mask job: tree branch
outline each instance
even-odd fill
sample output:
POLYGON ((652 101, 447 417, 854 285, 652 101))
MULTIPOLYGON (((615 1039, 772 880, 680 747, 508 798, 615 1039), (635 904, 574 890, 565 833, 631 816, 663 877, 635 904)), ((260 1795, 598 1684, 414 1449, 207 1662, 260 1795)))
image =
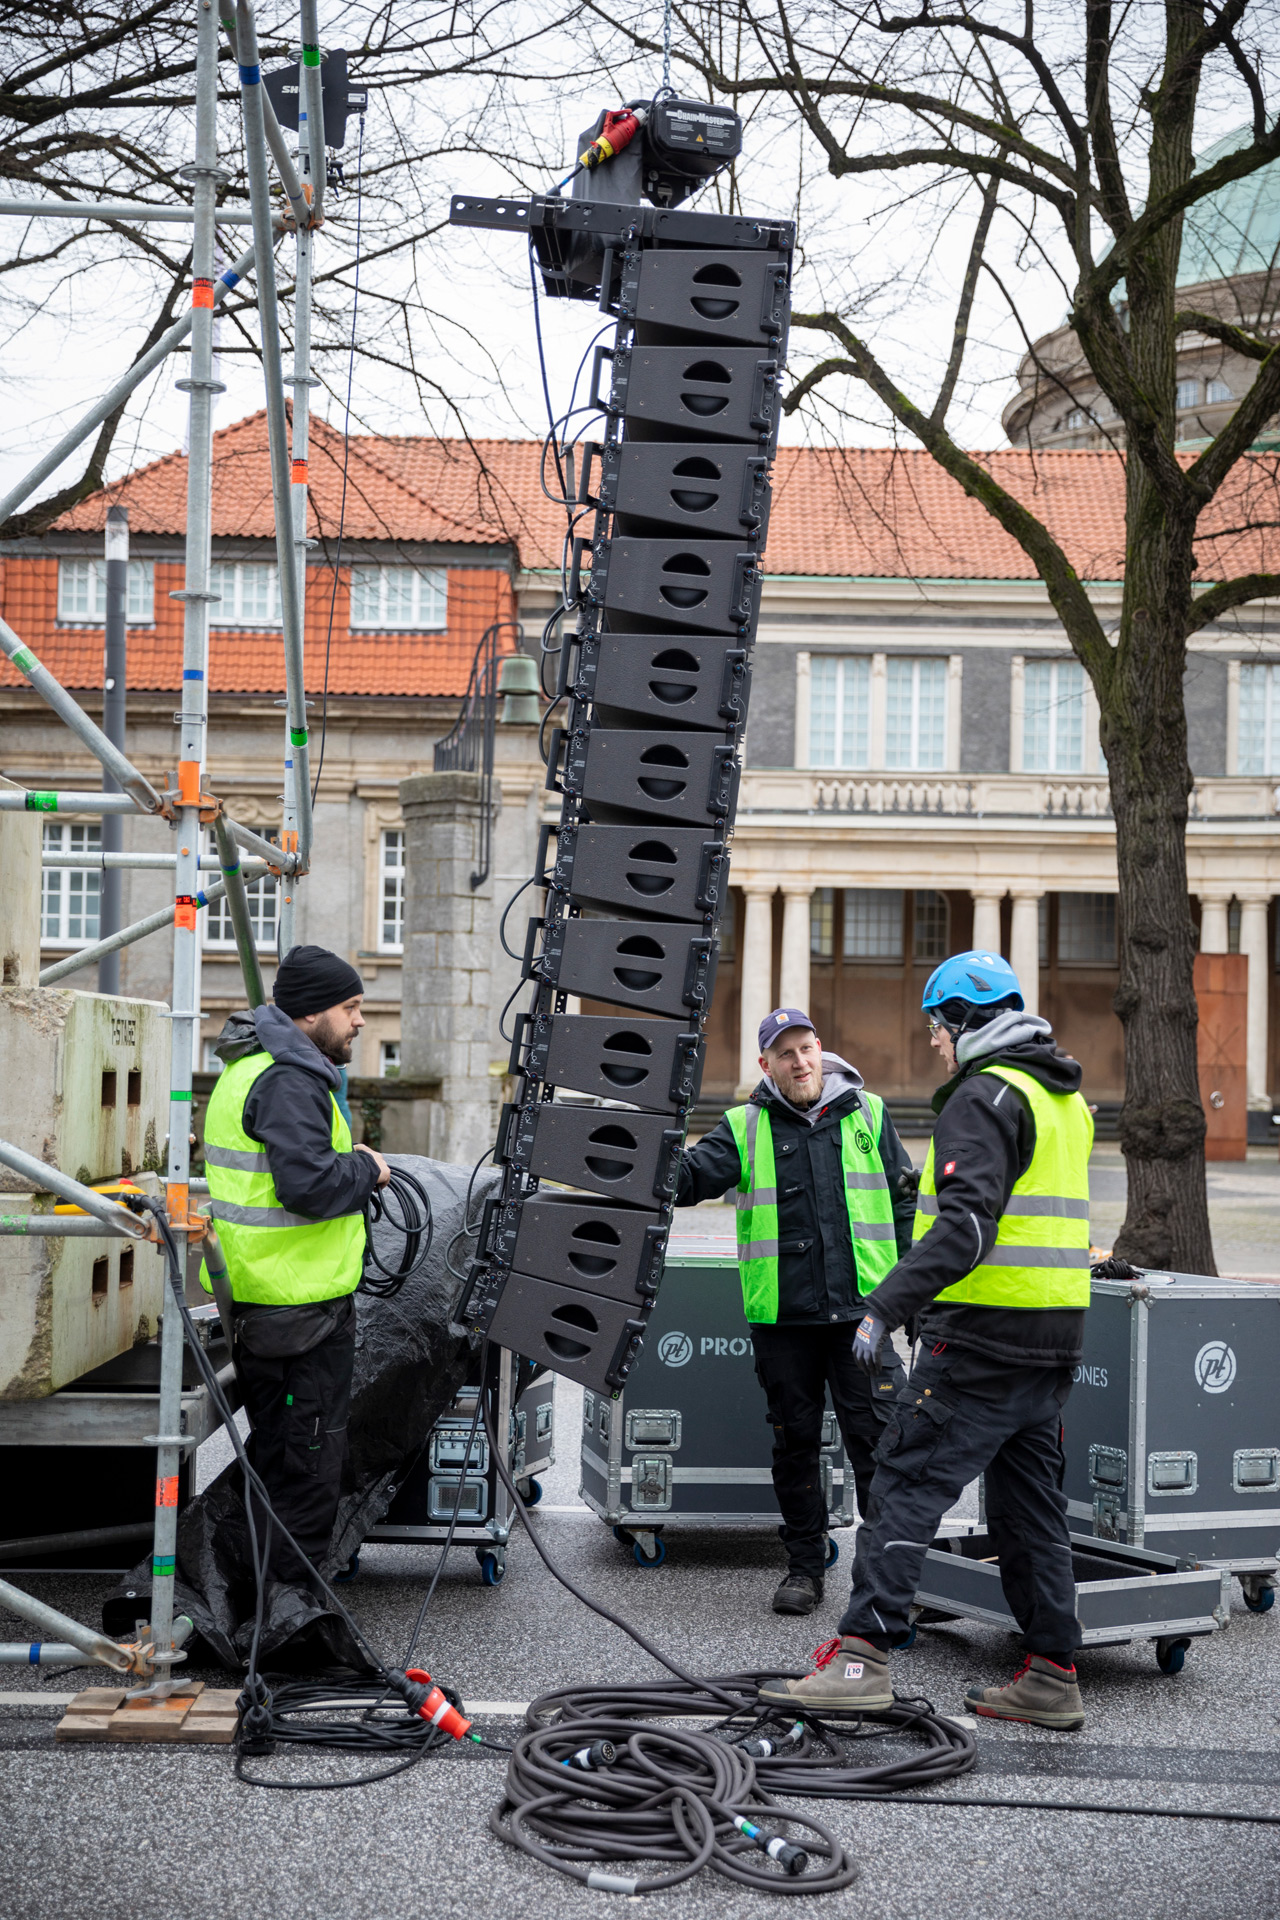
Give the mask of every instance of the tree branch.
POLYGON ((1175 315, 1173 323, 1175 334, 1194 329, 1218 340, 1243 356, 1260 362, 1267 359, 1273 349, 1273 343, 1259 339, 1240 328, 1213 315, 1192 309, 1183 309, 1175 315))
POLYGON ((1280 596, 1280 573, 1256 572, 1216 585, 1193 598, 1187 616, 1185 634, 1189 636, 1233 609, 1254 600, 1280 596))

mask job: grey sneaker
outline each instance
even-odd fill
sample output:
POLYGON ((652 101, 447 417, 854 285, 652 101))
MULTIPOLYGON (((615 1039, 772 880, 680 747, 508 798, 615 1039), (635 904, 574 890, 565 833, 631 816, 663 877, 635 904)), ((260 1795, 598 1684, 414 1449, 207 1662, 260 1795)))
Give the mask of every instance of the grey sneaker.
POLYGON ((976 1715, 1026 1722, 1064 1731, 1083 1729, 1085 1720, 1075 1667, 1062 1668, 1040 1654, 1027 1655, 1013 1681, 1004 1687, 970 1688, 966 1694, 966 1703, 976 1715))
POLYGON ((824 1583, 821 1577, 815 1578, 801 1572, 789 1571, 774 1593, 772 1605, 774 1611, 781 1614, 806 1615, 812 1612, 824 1595, 824 1583))
POLYGON ((894 1698, 890 1679, 889 1656, 859 1637, 845 1636, 827 1642, 815 1651, 815 1668, 801 1680, 775 1679, 767 1682, 758 1690, 761 1702, 793 1708, 809 1708, 820 1713, 854 1713, 882 1711, 892 1706, 894 1698))

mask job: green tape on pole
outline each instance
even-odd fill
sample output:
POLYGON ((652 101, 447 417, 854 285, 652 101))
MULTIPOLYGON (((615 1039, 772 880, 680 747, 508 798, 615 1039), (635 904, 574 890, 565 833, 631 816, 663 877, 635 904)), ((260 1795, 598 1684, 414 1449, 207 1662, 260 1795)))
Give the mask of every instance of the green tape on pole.
POLYGON ((56 812, 58 804, 58 795, 54 793, 32 791, 27 794, 24 807, 29 811, 45 811, 56 812))
POLYGON ((175 1571, 176 1558, 172 1556, 163 1558, 153 1555, 152 1564, 153 1578, 173 1578, 175 1571))
POLYGON ((19 647, 11 657, 13 663, 23 674, 28 674, 40 664, 32 652, 24 647, 19 647))
POLYGON ((181 1101, 192 1102, 193 1095, 191 1091, 171 1091, 170 1096, 171 1101, 181 1101))
POLYGON ((305 746, 308 742, 308 732, 306 728, 299 729, 291 728, 290 733, 291 744, 295 747, 305 746))
POLYGON ((318 67, 321 63, 321 54, 318 46, 310 46, 304 45, 302 52, 303 65, 318 67))

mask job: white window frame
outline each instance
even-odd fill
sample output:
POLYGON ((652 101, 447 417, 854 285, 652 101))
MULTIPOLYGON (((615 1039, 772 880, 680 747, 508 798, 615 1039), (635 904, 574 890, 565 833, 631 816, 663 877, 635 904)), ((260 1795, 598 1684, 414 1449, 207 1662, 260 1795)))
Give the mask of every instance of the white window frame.
POLYGON ((1228 383, 1220 377, 1207 381, 1205 392, 1205 404, 1210 405, 1216 405, 1228 403, 1236 397, 1228 383))
POLYGON ((249 631, 260 631, 282 625, 277 565, 270 561, 231 561, 214 559, 210 571, 210 592, 220 594, 221 598, 210 603, 210 626, 217 628, 236 628, 249 631), (255 610, 244 613, 245 589, 251 575, 256 583, 264 573, 268 576, 268 612, 264 615, 255 610))
POLYGON ((378 844, 377 952, 396 956, 403 953, 403 940, 406 892, 406 835, 404 827, 380 829, 378 844), (400 938, 390 940, 386 937, 388 886, 393 886, 396 910, 392 917, 393 924, 399 924, 400 938), (393 847, 388 844, 393 841, 398 843, 393 847))
POLYGON ((1088 760, 1088 677, 1080 663, 1073 659, 1032 659, 1025 660, 1023 671, 1022 746, 1021 766, 1023 771, 1059 775, 1081 774, 1086 771, 1088 760), (1078 714, 1077 753, 1069 765, 1064 758, 1064 744, 1059 737, 1068 712, 1068 703, 1076 704, 1078 714), (1032 764, 1031 727, 1047 712, 1047 744, 1043 764, 1032 764), (1048 701, 1040 704, 1033 699, 1032 688, 1047 679, 1048 701))
MULTIPOLYGON (((258 952, 272 953, 276 952, 279 915, 278 883, 272 875, 266 874, 245 881, 255 935, 255 948, 258 952), (254 907, 273 897, 270 934, 263 934, 261 912, 255 914, 254 907)), ((236 946, 227 900, 225 894, 204 908, 201 924, 201 939, 203 950, 211 954, 234 953, 236 946), (215 926, 226 929, 214 935, 215 926)), ((210 829, 205 838, 205 850, 217 856, 216 842, 210 829)))
POLYGON ((400 563, 364 563, 351 566, 349 627, 351 632, 443 632, 447 630, 448 604, 447 570, 400 563), (410 611, 407 619, 392 588, 409 586, 410 611))
MULTIPOLYGON (((106 561, 98 558, 63 558, 58 561, 57 623, 62 626, 102 626, 106 616, 106 561)), ((131 559, 128 563, 128 589, 126 603, 126 624, 142 626, 154 624, 154 564, 151 560, 131 559)))
POLYGON ((813 653, 807 656, 809 701, 807 740, 807 762, 812 768, 864 770, 872 765, 873 662, 870 655, 813 653), (831 724, 820 723, 819 700, 827 707, 831 724), (831 737, 829 753, 824 741, 820 758, 819 735, 829 732, 831 737))
POLYGON ((884 768, 891 772, 943 772, 949 768, 948 739, 954 730, 951 721, 950 660, 946 655, 892 655, 886 661, 885 733, 884 768), (893 681, 902 679, 904 668, 911 668, 911 685, 909 730, 910 746, 908 759, 890 760, 889 700, 893 681), (925 669, 939 679, 941 700, 941 735, 937 757, 921 761, 920 732, 921 683, 925 669))
MULTIPOLYGON (((93 943, 100 937, 101 870, 47 867, 42 874, 41 911, 41 947, 73 951, 93 943), (82 923, 81 931, 72 933, 69 929, 76 920, 82 923), (50 919, 56 922, 50 931, 50 919)), ((99 822, 44 822, 41 845, 44 853, 91 853, 101 850, 101 828, 99 822)))
POLYGON ((1234 702, 1229 701, 1229 720, 1233 717, 1234 770, 1240 776, 1258 778, 1272 777, 1280 768, 1280 661, 1238 662, 1234 702), (1259 713, 1261 728, 1260 753, 1246 751, 1246 728, 1257 726, 1259 713))
POLYGON ((379 1042, 379 1077, 384 1078, 399 1077, 402 1066, 402 1041, 398 1038, 388 1040, 384 1039, 379 1042), (395 1060, 388 1059, 389 1054, 394 1048, 395 1060))
POLYGON ((1177 381, 1175 387, 1175 408, 1180 411, 1192 409, 1201 404, 1200 395, 1200 383, 1198 378, 1186 377, 1177 381))

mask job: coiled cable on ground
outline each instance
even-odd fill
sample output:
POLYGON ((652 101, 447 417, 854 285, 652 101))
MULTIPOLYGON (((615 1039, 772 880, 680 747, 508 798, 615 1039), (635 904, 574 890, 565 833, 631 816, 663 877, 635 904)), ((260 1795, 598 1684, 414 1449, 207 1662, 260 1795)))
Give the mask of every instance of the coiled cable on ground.
POLYGON ((404 1168, 392 1166, 386 1187, 375 1188, 366 1206, 366 1244, 365 1267, 360 1285, 364 1292, 379 1298, 393 1298, 426 1257, 432 1242, 434 1225, 429 1195, 418 1179, 404 1168), (394 1265, 387 1265, 377 1253, 373 1231, 374 1224, 383 1221, 404 1236, 400 1257, 394 1265))

